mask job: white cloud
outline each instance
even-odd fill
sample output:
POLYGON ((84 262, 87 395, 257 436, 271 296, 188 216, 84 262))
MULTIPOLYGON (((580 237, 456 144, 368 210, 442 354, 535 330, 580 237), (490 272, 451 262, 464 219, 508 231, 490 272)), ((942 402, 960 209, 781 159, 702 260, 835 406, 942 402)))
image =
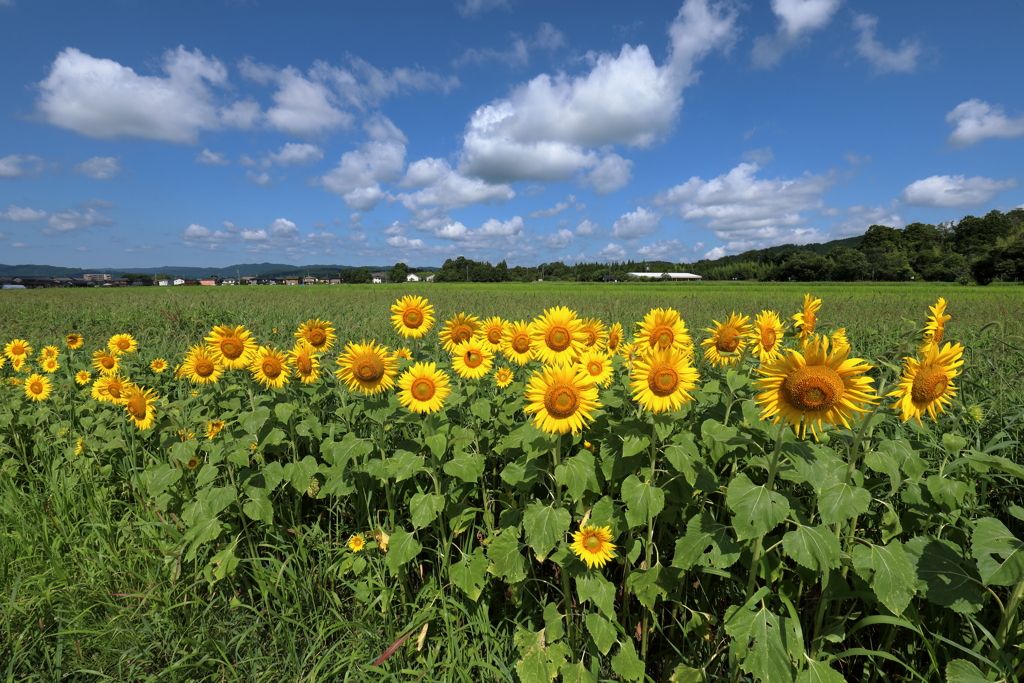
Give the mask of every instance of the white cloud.
POLYGON ((752 54, 752 61, 755 67, 770 68, 778 64, 786 52, 800 45, 809 33, 823 28, 829 23, 841 4, 841 0, 772 0, 772 9, 778 19, 776 34, 760 36, 755 39, 752 54))
POLYGON ((513 243, 523 235, 523 219, 519 216, 515 216, 506 221, 500 221, 496 219, 488 219, 479 229, 471 229, 457 221, 448 223, 434 230, 434 236, 443 239, 467 243, 475 243, 475 246, 491 248, 495 238, 504 238, 508 243, 513 243))
POLYGON ((43 161, 40 157, 32 155, 26 155, 12 154, 0 159, 0 178, 16 178, 31 174, 42 170, 43 165, 43 161))
POLYGON ((269 154, 268 158, 279 166, 306 165, 317 162, 323 158, 324 154, 323 150, 315 145, 303 143, 286 143, 278 152, 269 154))
POLYGON ((553 207, 532 212, 528 216, 529 218, 550 217, 556 216, 571 206, 574 201, 575 203, 575 196, 569 195, 567 201, 558 203, 553 207))
POLYGON ((307 78, 297 69, 291 66, 278 70, 266 65, 256 63, 247 58, 238 65, 242 75, 263 85, 273 81, 279 87, 272 96, 275 105, 265 112, 265 120, 270 127, 287 134, 305 138, 319 137, 336 129, 350 126, 353 120, 352 115, 334 106, 337 98, 325 83, 307 78))
POLYGON ((425 247, 424 242, 420 239, 410 239, 403 236, 393 236, 386 239, 387 244, 392 247, 406 249, 419 249, 425 247))
POLYGON ((723 257, 727 255, 727 250, 723 246, 719 246, 710 250, 704 254, 704 259, 715 260, 723 257))
POLYGON ((650 245, 643 246, 637 249, 636 254, 642 257, 646 260, 674 260, 686 251, 686 247, 676 239, 671 240, 659 240, 650 245))
POLYGON ((0 221, 27 222, 34 222, 42 220, 49 215, 46 211, 18 207, 11 204, 6 212, 0 211, 0 221))
POLYGON ((600 195, 607 195, 625 186, 632 177, 631 170, 634 162, 625 159, 616 154, 608 154, 586 175, 584 184, 591 185, 596 193, 600 195))
POLYGON ((240 234, 241 240, 252 242, 262 242, 269 239, 268 233, 262 229, 243 229, 240 234))
POLYGON ((68 232, 83 228, 95 226, 108 227, 117 224, 114 219, 91 208, 87 208, 82 212, 71 210, 60 211, 51 215, 48 221, 48 227, 43 231, 48 234, 68 232))
POLYGON ((74 167, 74 172, 79 173, 96 180, 110 180, 122 171, 119 164, 119 157, 100 157, 96 156, 91 158, 86 161, 79 164, 74 167))
POLYGON ((282 218, 277 218, 269 226, 270 236, 277 238, 292 238, 299 236, 299 230, 296 224, 289 220, 282 218))
POLYGON ((549 235, 543 239, 543 243, 546 247, 554 249, 561 249, 569 245, 573 240, 574 236, 571 230, 561 229, 556 233, 549 235))
POLYGON ((755 163, 761 166, 765 165, 771 162, 774 158, 774 157, 771 147, 765 147, 758 149, 750 150, 742 154, 742 160, 755 163))
POLYGON ((633 239, 650 235, 658 229, 660 217, 657 213, 652 212, 642 207, 638 207, 635 211, 624 214, 617 219, 613 225, 612 236, 618 239, 633 239))
POLYGON ((502 51, 491 48, 469 48, 453 63, 457 66, 468 63, 474 63, 478 64, 489 61, 496 61, 505 63, 511 66, 525 66, 529 60, 529 52, 532 48, 536 48, 551 51, 566 45, 566 39, 564 34, 550 23, 542 22, 534 37, 528 41, 517 35, 513 36, 512 46, 507 50, 502 51))
POLYGON ((860 32, 860 37, 856 45, 857 53, 866 59, 872 64, 874 72, 878 74, 893 72, 912 73, 916 67, 917 59, 922 51, 919 41, 902 40, 898 51, 888 50, 875 36, 878 20, 876 16, 861 14, 854 18, 854 28, 860 32))
POLYGON ((250 169, 246 173, 246 178, 252 182, 263 187, 271 186, 274 182, 271 178, 268 173, 264 172, 257 174, 250 169))
POLYGON ((10 247, 15 248, 29 248, 27 247, 31 246, 24 243, 18 242, 14 242, 10 244, 10 247))
POLYGON ((182 236, 186 241, 199 242, 227 241, 231 236, 227 233, 218 231, 216 232, 210 230, 204 226, 193 223, 188 226, 182 234, 182 236))
POLYGON ((230 161, 226 159, 224 153, 216 153, 212 152, 208 149, 204 149, 195 159, 196 162, 213 166, 226 165, 230 164, 230 161))
POLYGON ((588 236, 596 234, 600 228, 597 224, 593 223, 587 219, 582 220, 575 229, 575 233, 580 236, 588 236))
POLYGON ((360 145, 360 149, 344 153, 337 167, 320 177, 319 181, 326 190, 342 196, 349 208, 364 211, 372 210, 385 195, 379 184, 397 179, 404 166, 406 137, 387 117, 379 116, 364 126, 372 139, 360 145))
POLYGON ((458 11, 462 16, 467 17, 475 16, 497 8, 509 9, 508 0, 464 0, 456 6, 458 11))
POLYGON ((947 175, 937 176, 937 175, 910 183, 903 191, 899 200, 910 205, 948 208, 953 207, 967 207, 987 203, 1000 191, 1017 187, 1017 181, 1013 178, 1003 181, 978 176, 969 178, 962 175, 951 176, 947 175))
POLYGON ((627 253, 626 249, 620 245, 615 243, 609 243, 605 248, 598 252, 598 256, 607 260, 617 260, 625 257, 627 253))
POLYGON ((271 166, 271 161, 265 157, 257 161, 246 154, 242 154, 239 160, 239 164, 244 167, 249 167, 253 168, 266 169, 271 166))
POLYGON ((948 144, 958 147, 968 146, 990 137, 1008 139, 1024 135, 1024 115, 1016 118, 1007 117, 1002 106, 998 105, 994 106, 975 98, 961 103, 946 115, 946 122, 955 127, 947 140, 948 144))
MULTIPOLYGON (((893 202, 889 207, 883 206, 859 205, 853 206, 846 210, 846 217, 833 224, 830 234, 831 238, 839 238, 863 234, 871 225, 883 225, 896 228, 902 228, 905 223, 903 219, 897 212, 897 203, 893 202)), ((843 213, 839 211, 836 215, 843 213)))
POLYGON ((515 192, 507 184, 490 184, 479 179, 467 177, 453 170, 446 160, 429 158, 410 164, 406 184, 418 183, 429 179, 432 183, 417 192, 399 194, 398 198, 407 209, 420 219, 455 208, 459 208, 473 204, 500 204, 515 197, 515 192))

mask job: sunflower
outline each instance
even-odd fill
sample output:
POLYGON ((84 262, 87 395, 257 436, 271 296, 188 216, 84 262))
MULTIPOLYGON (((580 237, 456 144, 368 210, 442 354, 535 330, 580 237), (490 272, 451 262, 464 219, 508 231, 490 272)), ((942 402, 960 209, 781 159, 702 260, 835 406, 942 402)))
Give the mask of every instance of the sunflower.
POLYGON ((593 525, 585 525, 572 534, 573 542, 569 547, 589 568, 602 567, 610 560, 616 557, 611 528, 607 526, 601 527, 593 525))
POLYGON ((623 329, 621 323, 616 322, 609 328, 606 347, 609 352, 613 354, 617 352, 623 341, 623 329))
POLYGON ((149 366, 152 371, 159 374, 165 371, 168 367, 167 361, 163 358, 156 358, 151 362, 149 366))
POLYGON ((671 308, 656 308, 649 311, 642 323, 638 323, 638 328, 635 335, 634 343, 638 351, 645 352, 649 349, 659 349, 674 348, 692 353, 693 347, 693 342, 682 319, 677 311, 671 308))
POLYGON ((226 370, 231 370, 247 368, 250 364, 258 348, 257 342, 252 338, 251 333, 242 326, 215 326, 209 336, 205 338, 211 356, 226 370))
POLYGON ((74 350, 82 347, 84 343, 84 337, 80 334, 72 333, 65 336, 65 343, 68 348, 74 350))
POLYGON ((41 366, 46 373, 51 374, 57 371, 61 367, 59 363, 56 358, 48 358, 50 357, 42 359, 41 366))
POLYGON ((288 354, 296 374, 302 383, 306 384, 310 384, 319 380, 321 373, 319 355, 308 345, 299 342, 295 346, 288 354))
POLYGON ((179 375, 199 384, 210 384, 217 383, 224 370, 223 366, 218 361, 210 348, 197 343, 190 348, 179 370, 179 375))
POLYGON ((412 360, 412 351, 407 347, 400 347, 395 349, 393 353, 393 357, 397 360, 401 359, 408 360, 412 360))
POLYGON ((503 344, 503 340, 508 323, 500 317, 490 317, 483 321, 481 331, 485 345, 491 353, 496 353, 501 350, 503 344))
POLYGON ((74 379, 76 383, 82 386, 88 384, 91 380, 90 372, 83 370, 77 372, 74 379))
POLYGON ((829 351, 829 338, 824 336, 811 336, 801 351, 787 349, 784 358, 757 369, 764 377, 755 381, 756 388, 764 390, 755 397, 755 403, 762 408, 762 419, 774 418, 775 423, 784 422, 792 426, 800 438, 805 438, 808 425, 816 438, 823 423, 848 426, 854 412, 868 412, 860 404, 875 404, 878 400, 871 385, 873 380, 865 374, 873 367, 860 358, 848 359, 849 347, 829 351))
POLYGON ((963 347, 959 344, 946 343, 941 349, 937 344, 930 345, 920 358, 904 357, 904 369, 897 388, 887 396, 897 398, 894 407, 899 409, 902 421, 906 422, 914 417, 920 424, 922 415, 926 411, 935 422, 938 414, 945 411, 945 406, 950 404, 950 399, 956 395, 957 387, 951 382, 960 372, 959 368, 962 364, 963 347))
POLYGON ((361 552, 365 547, 366 542, 364 537, 360 534, 353 534, 348 541, 347 546, 353 553, 361 552))
POLYGON ((572 366, 547 365, 533 375, 527 388, 525 397, 529 404, 522 409, 527 413, 534 413, 534 424, 544 432, 561 434, 569 432, 576 433, 580 432, 586 424, 594 419, 592 414, 599 406, 598 391, 587 374, 572 366))
POLYGON ((436 369, 435 363, 416 363, 398 379, 399 392, 398 397, 399 402, 408 409, 417 413, 431 413, 440 411, 451 390, 449 386, 449 377, 444 371, 436 369))
POLYGON ((494 375, 495 383, 499 388, 506 388, 514 381, 514 375, 511 369, 506 367, 501 367, 496 370, 494 375))
POLYGON ((585 349, 602 349, 607 346, 609 335, 608 329, 601 320, 594 318, 584 318, 582 322, 582 330, 586 337, 584 344, 585 349))
POLYGON ((624 363, 627 369, 631 369, 635 360, 639 357, 640 354, 637 345, 631 342, 625 342, 620 345, 618 350, 624 361, 624 363))
POLYGON ((784 333, 784 329, 779 314, 773 311, 764 310, 756 316, 751 336, 753 352, 757 354, 760 364, 772 363, 781 358, 780 345, 784 333))
POLYGON ((374 394, 394 387, 394 378, 397 373, 397 362, 388 352, 387 347, 370 340, 368 344, 365 340, 358 344, 350 342, 346 345, 345 353, 335 361, 341 368, 335 372, 337 378, 345 382, 351 391, 358 390, 365 394, 374 394))
POLYGON ((684 404, 692 401, 692 397, 688 392, 695 388, 699 375, 682 351, 669 348, 661 350, 653 350, 635 360, 631 373, 631 386, 634 399, 638 401, 643 409, 656 414, 675 410, 684 404))
POLYGON ((336 339, 335 331, 329 321, 322 321, 318 318, 314 320, 309 320, 298 328, 294 335, 302 343, 306 344, 316 351, 321 352, 326 351, 332 347, 336 339))
POLYGON ((20 339, 14 339, 4 346, 4 353, 12 362, 19 358, 25 359, 32 354, 33 350, 31 346, 29 346, 27 341, 20 339))
POLYGON ((94 399, 101 402, 108 402, 123 406, 125 397, 131 385, 129 380, 116 374, 101 375, 93 385, 91 394, 94 399))
POLYGON ((489 373, 493 365, 493 354, 483 346, 485 342, 481 339, 475 338, 456 346, 453 353, 452 368, 459 376, 465 379, 479 379, 489 373))
POLYGON ((158 397, 154 390, 131 385, 126 390, 124 404, 129 420, 140 430, 146 430, 152 428, 156 415, 156 410, 153 405, 158 397))
POLYGON ((822 299, 814 299, 810 294, 806 294, 801 312, 794 315, 791 318, 799 329, 799 339, 804 343, 814 332, 817 320, 816 315, 822 304, 822 299))
POLYGON ((516 322, 510 322, 506 328, 502 344, 502 351, 507 359, 520 365, 524 365, 534 358, 531 343, 531 324, 521 320, 516 322))
POLYGON ((214 439, 225 427, 225 422, 221 420, 210 420, 206 426, 206 433, 205 435, 208 440, 214 439))
POLYGON ((2 369, 6 363, 7 361, 7 357, 2 355, 0 355, 0 369, 2 369))
POLYGON ((57 347, 52 345, 48 345, 43 348, 40 353, 39 360, 47 358, 53 358, 55 359, 59 356, 60 352, 57 347))
POLYGON ((199 466, 200 462, 199 458, 195 456, 191 456, 184 466, 190 470, 194 470, 199 466))
POLYGON ((111 352, 106 349, 100 349, 93 352, 93 358, 92 365, 95 370, 102 374, 113 374, 118 372, 120 368, 119 354, 111 352))
POLYGON ((254 378, 266 388, 281 388, 287 383, 291 370, 292 361, 288 353, 269 346, 260 346, 252 358, 249 368, 254 378))
POLYGON ((613 375, 613 370, 611 358, 608 354, 598 348, 592 348, 583 352, 580 358, 579 365, 590 378, 594 384, 606 387, 611 383, 613 375))
POLYGON ((138 341, 130 334, 122 333, 112 336, 108 341, 107 348, 113 353, 118 354, 125 353, 131 353, 136 351, 138 347, 138 341))
POLYGON ((481 327, 478 317, 463 313, 459 313, 446 322, 439 334, 444 349, 450 353, 454 351, 456 345, 469 340, 477 334, 481 327))
POLYGON ((945 311, 947 303, 945 299, 940 297, 935 305, 928 308, 932 314, 928 317, 928 321, 922 331, 922 344, 919 348, 919 352, 924 355, 929 347, 941 345, 944 337, 945 323, 949 321, 952 317, 951 315, 946 315, 945 311))
POLYGON ((713 335, 702 342, 702 346, 706 347, 704 355, 705 359, 718 368, 735 364, 743 354, 747 344, 747 339, 752 333, 749 316, 743 316, 733 312, 724 323, 714 322, 715 327, 705 329, 713 335))
POLYGON ((582 322, 573 311, 563 306, 558 306, 545 310, 544 314, 533 321, 531 329, 531 339, 534 356, 547 365, 564 365, 572 363, 584 348, 586 336, 582 329, 582 322))
POLYGON ((836 351, 843 347, 850 347, 850 342, 845 328, 839 328, 833 332, 830 338, 832 349, 836 351))
POLYGON ((391 307, 392 317, 392 323, 397 332, 405 338, 421 338, 426 335, 435 322, 433 306, 424 298, 410 295, 397 300, 391 307))
POLYGON ((74 455, 81 455, 84 450, 84 438, 78 438, 76 444, 74 455))
POLYGON ((30 366, 27 357, 22 356, 18 356, 11 360, 11 367, 14 371, 19 372, 23 371, 27 372, 30 371, 30 366))
POLYGON ((30 399, 34 401, 41 401, 46 399, 52 393, 52 385, 50 381, 47 377, 37 374, 33 374, 24 380, 24 387, 25 395, 30 399))

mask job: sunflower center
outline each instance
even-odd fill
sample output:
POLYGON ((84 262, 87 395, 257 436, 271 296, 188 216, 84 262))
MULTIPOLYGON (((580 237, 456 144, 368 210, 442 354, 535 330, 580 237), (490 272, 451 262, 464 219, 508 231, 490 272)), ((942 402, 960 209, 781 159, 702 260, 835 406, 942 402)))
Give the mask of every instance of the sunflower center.
POLYGON ((26 355, 25 347, 19 344, 12 345, 11 352, 12 354, 17 356, 26 355))
POLYGON ((380 359, 375 356, 369 355, 358 358, 354 364, 354 375, 364 382, 373 382, 382 378, 386 369, 380 359))
POLYGON ((117 347, 122 351, 127 351, 130 347, 130 343, 126 340, 122 339, 117 342, 117 347))
POLYGON ((587 537, 583 544, 588 551, 595 552, 599 551, 602 545, 601 539, 595 534, 592 534, 587 536, 587 537))
POLYGON ((776 331, 772 328, 767 327, 762 329, 760 337, 762 349, 769 351, 773 349, 777 340, 776 331))
POLYGON ((136 392, 128 401, 126 407, 129 413, 137 420, 141 421, 145 420, 147 412, 147 403, 142 393, 136 392))
POLYGON ((934 344, 939 345, 941 344, 943 339, 944 333, 944 328, 940 327, 935 330, 932 341, 933 340, 934 344))
POLYGON ((649 338, 653 341, 653 345, 662 349, 670 347, 674 340, 674 333, 670 328, 663 326, 654 328, 649 338))
POLYGON ((566 349, 571 345, 572 337, 567 328, 561 326, 552 326, 545 336, 546 345, 552 350, 557 351, 562 351, 566 349))
POLYGON ((735 352, 740 342, 739 331, 732 327, 725 327, 719 334, 716 343, 717 351, 730 353, 735 352))
POLYGON ((587 337, 586 342, 586 346, 591 347, 595 345, 597 341, 597 334, 592 330, 586 330, 587 337))
POLYGON ((933 365, 920 368, 915 377, 911 389, 911 398, 916 403, 929 403, 936 400, 944 395, 949 384, 949 380, 944 370, 938 366, 933 365))
POLYGON ((296 366, 300 373, 307 375, 312 373, 313 369, 312 363, 310 357, 305 355, 301 355, 296 358, 296 366))
POLYGON ((29 386, 29 388, 32 393, 37 395, 42 394, 44 390, 44 386, 41 381, 37 381, 32 382, 29 386))
POLYGON ((617 334, 613 334, 609 336, 608 345, 608 349, 614 350, 618 347, 620 340, 617 334))
POLYGON ((473 337, 473 329, 469 326, 464 324, 460 324, 453 327, 450 335, 453 343, 461 343, 467 341, 473 337))
POLYGON ((100 363, 105 369, 109 370, 113 368, 116 364, 116 360, 112 357, 108 355, 100 358, 100 363))
POLYGON ((433 397, 436 391, 435 385, 430 379, 420 377, 414 380, 411 386, 411 392, 415 399, 421 401, 428 401, 433 397))
POLYGON ((463 361, 468 368, 475 368, 480 366, 483 362, 483 356, 478 351, 471 350, 464 354, 463 361))
POLYGON ((579 397, 574 387, 563 385, 557 385, 551 387, 547 392, 544 398, 545 408, 551 415, 557 418, 566 418, 572 415, 577 411, 579 404, 579 397))
POLYGON ((780 387, 789 404, 802 411, 827 411, 840 401, 844 392, 844 383, 836 371, 830 367, 821 365, 801 367, 788 374, 780 387))
POLYGON ((194 366, 194 371, 197 376, 205 378, 213 375, 215 371, 215 366, 213 362, 204 359, 196 362, 194 366))
POLYGON ((308 332, 307 338, 308 342, 313 346, 318 348, 326 343, 327 336, 324 330, 320 329, 314 329, 308 332))
POLYGON ((603 365, 598 361, 593 360, 588 363, 587 368, 589 374, 593 376, 597 376, 601 374, 603 370, 603 365))
POLYGON ((221 353, 230 360, 234 360, 240 357, 245 347, 236 338, 228 338, 221 341, 220 346, 221 353))
POLYGON ((530 348, 530 341, 527 335, 521 334, 517 334, 512 341, 512 346, 517 353, 524 354, 528 352, 530 348))
POLYGON ((660 397, 668 396, 672 394, 676 391, 679 384, 679 375, 675 368, 668 365, 659 365, 651 368, 648 377, 648 385, 651 392, 660 397))
POLYGON ((261 363, 261 369, 263 374, 269 379, 276 379, 281 373, 283 368, 281 362, 276 358, 272 356, 266 356, 261 363))
POLYGON ((502 336, 502 332, 500 328, 494 327, 489 330, 487 334, 487 340, 492 344, 498 344, 500 341, 502 336))
POLYGON ((110 384, 107 390, 109 395, 116 399, 121 399, 121 394, 120 387, 115 384, 110 384))
POLYGON ((802 327, 802 331, 809 334, 813 332, 816 324, 816 315, 812 312, 806 312, 804 318, 804 322, 802 327))
POLYGON ((423 317, 420 311, 416 309, 405 310, 402 316, 403 323, 406 327, 413 328, 417 328, 423 323, 423 317))

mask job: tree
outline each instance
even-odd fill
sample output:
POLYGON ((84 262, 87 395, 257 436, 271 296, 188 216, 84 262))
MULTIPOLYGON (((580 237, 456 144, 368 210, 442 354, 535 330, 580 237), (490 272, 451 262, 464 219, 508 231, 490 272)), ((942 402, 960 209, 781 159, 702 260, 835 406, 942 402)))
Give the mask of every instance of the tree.
POLYGON ((1013 229, 1013 224, 1009 218, 997 210, 992 210, 982 218, 966 215, 955 227, 953 233, 953 243, 956 251, 969 257, 981 256, 993 245, 1001 239, 1009 236, 1013 229))
POLYGON ((827 258, 832 262, 831 279, 838 281, 854 281, 863 280, 869 278, 870 268, 867 258, 860 251, 846 247, 837 246, 828 251, 827 258))
POLYGON ((390 275, 390 281, 394 283, 402 283, 407 281, 407 277, 409 273, 409 268, 404 262, 398 262, 391 268, 390 275))

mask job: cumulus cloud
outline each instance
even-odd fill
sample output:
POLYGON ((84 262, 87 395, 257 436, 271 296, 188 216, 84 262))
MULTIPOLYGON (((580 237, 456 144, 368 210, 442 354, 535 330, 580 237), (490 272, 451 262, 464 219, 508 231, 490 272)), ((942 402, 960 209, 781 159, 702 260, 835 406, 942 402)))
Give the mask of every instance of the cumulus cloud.
POLYGON ((573 241, 574 236, 572 231, 565 229, 561 229, 557 232, 549 235, 543 239, 544 246, 554 249, 561 249, 569 245, 573 241))
POLYGON ((195 159, 196 162, 214 166, 226 165, 230 164, 230 161, 226 159, 224 153, 216 153, 212 152, 208 149, 204 149, 195 159))
POLYGON ((463 0, 457 4, 457 9, 460 14, 465 17, 472 17, 499 8, 509 9, 508 0, 463 0))
POLYGON ((627 253, 626 249, 620 245, 615 243, 609 243, 605 248, 598 252, 598 256, 607 260, 616 260, 624 258, 627 253))
POLYGON ((513 198, 515 193, 508 184, 491 184, 476 178, 468 177, 452 169, 446 160, 440 159, 428 158, 410 164, 409 170, 402 184, 424 184, 423 189, 409 193, 402 193, 397 196, 405 208, 411 212, 417 220, 424 221, 442 216, 449 210, 475 204, 500 204, 513 198))
POLYGON ((269 239, 269 236, 266 230, 262 229, 243 229, 240 233, 240 238, 245 241, 250 242, 263 242, 269 239))
POLYGON ((385 195, 379 183, 396 180, 403 169, 407 138, 387 117, 379 116, 366 123, 365 128, 371 139, 361 145, 359 149, 344 153, 338 166, 319 178, 319 183, 328 191, 342 196, 349 208, 364 211, 372 210, 385 195))
POLYGON ((44 229, 45 234, 63 233, 94 226, 107 227, 115 225, 116 221, 109 216, 102 214, 91 208, 87 208, 83 211, 67 210, 55 213, 48 218, 48 227, 44 229))
POLYGON ((386 242, 389 246, 402 249, 422 249, 425 245, 421 239, 410 239, 401 235, 389 237, 386 242))
POLYGON ((618 190, 627 185, 632 176, 631 171, 634 162, 625 159, 616 154, 608 154, 602 158, 590 172, 586 174, 584 184, 592 186, 595 192, 600 195, 607 195, 618 190))
POLYGON ((11 204, 6 212, 0 211, 0 221, 25 222, 34 222, 42 220, 48 216, 48 212, 29 208, 21 208, 11 204))
POLYGON ((575 233, 580 236, 590 236, 596 234, 600 228, 597 224, 593 223, 587 219, 585 219, 576 226, 575 233))
POLYGON ((74 172, 79 173, 96 180, 106 180, 111 179, 121 172, 122 170, 119 164, 119 157, 103 157, 95 156, 77 165, 73 168, 74 172))
POLYGON ((831 237, 838 238, 863 234, 871 225, 883 225, 895 228, 901 228, 906 224, 897 211, 897 203, 893 202, 890 206, 858 205, 851 207, 844 212, 835 213, 844 217, 834 223, 830 233, 831 237))
POLYGON ((633 239, 643 237, 656 231, 659 226, 660 215, 639 206, 635 211, 624 214, 617 219, 613 225, 612 236, 618 239, 633 239))
POLYGON ((1013 178, 1003 181, 978 176, 969 178, 962 175, 937 175, 910 183, 901 193, 900 201, 910 205, 948 208, 976 206, 992 200, 999 191, 1017 187, 1017 181, 1013 178))
POLYGON ((336 97, 327 85, 320 81, 307 78, 297 69, 290 66, 279 70, 247 59, 238 64, 243 76, 262 84, 273 82, 279 87, 272 96, 275 104, 265 112, 264 117, 269 126, 283 133, 305 138, 318 137, 339 128, 350 126, 353 120, 352 115, 335 106, 336 97))
POLYGON ((273 184, 273 180, 267 172, 256 173, 250 169, 246 173, 246 178, 250 181, 262 187, 267 187, 273 184))
POLYGON ((466 244, 470 248, 493 248, 495 239, 502 238, 509 244, 515 243, 523 234, 523 219, 519 216, 515 216, 505 222, 497 219, 490 219, 484 222, 480 228, 474 229, 469 228, 457 221, 451 222, 434 229, 433 234, 440 239, 450 240, 466 244))
POLYGON ((569 208, 576 199, 574 195, 569 195, 567 201, 558 203, 553 207, 532 212, 528 216, 529 218, 552 217, 557 215, 569 208))
POLYGON ((298 143, 286 143, 278 152, 269 154, 268 157, 271 161, 281 166, 306 165, 314 163, 322 159, 324 155, 323 150, 317 146, 312 144, 298 143))
POLYGON ((43 167, 43 161, 39 156, 29 155, 12 154, 0 159, 0 178, 17 178, 41 171, 43 167))
POLYGON ((918 58, 921 52, 920 42, 903 39, 898 50, 888 50, 875 36, 878 20, 876 16, 861 14, 854 18, 854 28, 860 32, 860 37, 856 45, 857 53, 871 63, 875 73, 880 74, 893 72, 910 73, 915 70, 918 58))
POLYGON ((269 228, 270 236, 278 238, 290 238, 299 236, 299 230, 296 224, 289 220, 282 218, 277 218, 270 224, 269 228))
POLYGON ((802 44, 810 33, 823 28, 829 23, 841 4, 841 0, 772 0, 771 7, 778 19, 776 34, 760 36, 755 39, 752 54, 752 63, 756 68, 770 68, 778 64, 786 52, 802 44))
MULTIPOLYGON (((998 105, 994 106, 984 101, 974 98, 961 103, 946 115, 946 121, 955 128, 946 142, 954 147, 963 147, 972 145, 986 138, 999 138, 1008 139, 1024 135, 1024 115, 1014 118, 1007 117, 1002 106, 998 105)), ((0 170, 4 161, 0 160, 0 170)))
POLYGON ((666 260, 673 261, 686 251, 686 247, 676 239, 671 240, 659 240, 652 244, 643 246, 637 249, 636 254, 642 257, 646 260, 666 260))

